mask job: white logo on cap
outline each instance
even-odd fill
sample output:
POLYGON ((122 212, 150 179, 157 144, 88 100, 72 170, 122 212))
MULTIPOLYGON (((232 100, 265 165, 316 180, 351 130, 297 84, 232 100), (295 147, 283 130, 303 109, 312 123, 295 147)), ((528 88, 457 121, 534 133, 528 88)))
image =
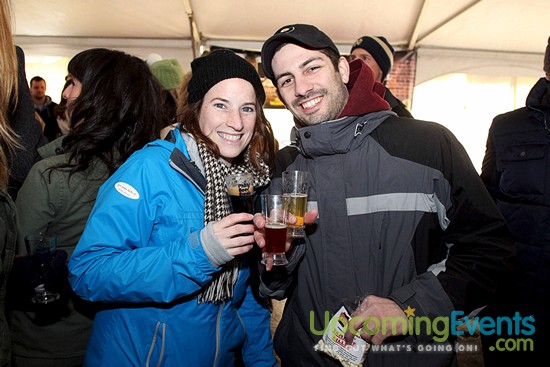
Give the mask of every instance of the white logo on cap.
POLYGON ((128 198, 135 200, 139 199, 140 196, 136 189, 134 188, 130 185, 126 183, 122 182, 118 182, 115 184, 115 188, 119 193, 128 198))
POLYGON ((279 31, 279 33, 287 33, 291 32, 296 28, 294 27, 286 27, 279 31))

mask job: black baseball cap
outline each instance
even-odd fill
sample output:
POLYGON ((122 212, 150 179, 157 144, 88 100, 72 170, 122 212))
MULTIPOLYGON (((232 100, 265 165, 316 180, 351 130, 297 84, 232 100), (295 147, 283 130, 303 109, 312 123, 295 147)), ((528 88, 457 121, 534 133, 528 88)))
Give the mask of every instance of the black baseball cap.
POLYGON ((262 67, 266 76, 274 82, 274 75, 271 64, 275 53, 280 45, 287 43, 297 44, 306 48, 316 50, 328 48, 332 50, 339 55, 340 53, 333 41, 323 32, 313 25, 303 24, 287 25, 281 28, 263 44, 261 53, 262 67))

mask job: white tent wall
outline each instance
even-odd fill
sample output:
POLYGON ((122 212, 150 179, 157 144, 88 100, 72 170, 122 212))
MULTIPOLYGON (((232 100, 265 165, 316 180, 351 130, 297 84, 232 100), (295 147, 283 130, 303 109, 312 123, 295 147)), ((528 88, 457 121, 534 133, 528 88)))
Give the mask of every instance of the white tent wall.
POLYGON ((454 73, 463 73, 493 75, 524 76, 538 77, 543 76, 542 68, 544 55, 545 44, 547 37, 540 39, 540 53, 525 53, 497 52, 470 50, 436 49, 438 48, 422 48, 418 49, 415 85, 418 85, 429 80, 445 74, 454 73))
MULTIPOLYGON (((452 131, 466 149, 476 169, 480 172, 484 155, 488 131, 493 118, 499 114, 524 106, 526 97, 531 88, 538 79, 543 76, 543 54, 524 54, 504 52, 466 51, 422 48, 418 51, 416 79, 412 107, 413 114, 416 118, 439 122, 452 131)), ((545 40, 540 40, 543 45, 545 40)))

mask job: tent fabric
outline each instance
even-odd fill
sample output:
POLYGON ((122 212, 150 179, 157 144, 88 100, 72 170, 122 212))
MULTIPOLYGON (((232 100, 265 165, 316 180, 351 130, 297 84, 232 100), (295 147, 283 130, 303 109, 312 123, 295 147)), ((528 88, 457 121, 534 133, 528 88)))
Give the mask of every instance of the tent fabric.
POLYGON ((334 40, 342 53, 348 53, 356 38, 369 34, 385 36, 396 50, 419 50, 417 84, 439 74, 471 68, 503 68, 511 73, 541 73, 543 54, 549 34, 547 19, 550 9, 550 0, 532 0, 523 2, 515 0, 467 0, 445 1, 413 0, 352 0, 348 1, 304 0, 253 1, 249 0, 113 0, 13 0, 15 14, 15 40, 25 51, 28 56, 45 55, 70 57, 84 49, 94 47, 118 48, 144 58, 151 53, 157 53, 166 58, 177 58, 186 71, 191 60, 200 54, 202 48, 218 46, 259 52, 263 41, 282 25, 293 23, 311 23, 323 30, 334 40))

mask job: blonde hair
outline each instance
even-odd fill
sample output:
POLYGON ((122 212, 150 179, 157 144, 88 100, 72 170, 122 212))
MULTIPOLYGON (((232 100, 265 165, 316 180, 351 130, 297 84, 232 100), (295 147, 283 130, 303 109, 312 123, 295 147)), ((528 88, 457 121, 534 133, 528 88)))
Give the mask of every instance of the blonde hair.
POLYGON ((9 0, 1 1, 0 8, 0 44, 2 44, 2 49, 0 53, 0 74, 3 78, 0 78, 0 187, 5 189, 7 186, 8 174, 9 170, 5 149, 13 154, 14 150, 18 145, 17 136, 13 131, 10 125, 8 117, 9 113, 10 105, 13 101, 13 109, 17 101, 18 83, 18 64, 16 51, 12 36, 11 27, 12 20, 11 3, 9 0))

